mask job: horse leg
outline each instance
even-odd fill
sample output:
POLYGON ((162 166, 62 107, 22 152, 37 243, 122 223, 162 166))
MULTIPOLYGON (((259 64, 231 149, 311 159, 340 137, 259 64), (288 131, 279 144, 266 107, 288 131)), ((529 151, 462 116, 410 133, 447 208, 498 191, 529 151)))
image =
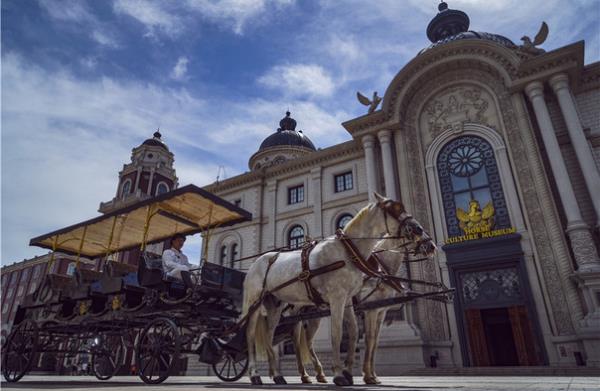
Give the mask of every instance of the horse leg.
POLYGON ((346 297, 330 301, 331 323, 331 334, 332 356, 333 361, 334 383, 339 386, 346 386, 351 385, 347 379, 343 374, 343 369, 340 354, 340 346, 342 338, 344 309, 346 301, 346 297))
POLYGON ((269 363, 269 372, 276 384, 287 384, 284 378, 279 371, 278 352, 273 345, 273 341, 275 330, 279 322, 280 317, 283 310, 283 305, 278 306, 271 304, 267 306, 267 312, 266 325, 267 329, 265 347, 269 363))
POLYGON ((305 338, 308 349, 312 363, 316 373, 316 378, 319 383, 327 383, 322 365, 313 347, 313 341, 320 324, 320 319, 311 319, 306 321, 305 338))
POLYGON ((376 353, 378 346, 379 335, 381 330, 381 327, 385 319, 386 313, 387 315, 387 310, 382 310, 377 313, 375 328, 375 335, 374 335, 372 351, 370 367, 373 380, 375 384, 381 384, 381 382, 378 378, 375 372, 375 366, 374 364, 376 353))
POLYGON ((348 348, 347 355, 345 363, 345 368, 343 371, 344 375, 350 383, 350 385, 353 385, 353 376, 352 376, 355 357, 356 348, 358 336, 358 328, 356 316, 353 307, 345 307, 344 320, 347 327, 348 333, 348 348))
POLYGON ((298 373, 300 374, 301 379, 302 383, 307 384, 312 383, 310 377, 306 371, 304 364, 303 350, 307 349, 307 344, 306 333, 303 327, 303 322, 298 322, 294 327, 292 336, 292 340, 294 344, 294 349, 296 357, 298 373))
POLYGON ((365 354, 363 364, 363 379, 366 384, 377 384, 377 381, 373 371, 374 352, 377 341, 378 310, 365 311, 365 354))
POLYGON ((255 340, 254 335, 257 328, 257 324, 259 313, 255 312, 249 316, 247 326, 246 333, 248 360, 248 372, 250 380, 253 385, 262 385, 262 381, 258 372, 256 368, 256 351, 255 340))

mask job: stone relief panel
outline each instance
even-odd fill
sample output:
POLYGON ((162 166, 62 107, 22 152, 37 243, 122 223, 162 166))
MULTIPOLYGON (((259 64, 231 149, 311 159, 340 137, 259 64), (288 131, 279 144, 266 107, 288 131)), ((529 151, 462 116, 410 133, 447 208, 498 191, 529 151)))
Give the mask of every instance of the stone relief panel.
POLYGON ((469 85, 451 86, 441 91, 427 101, 423 108, 419 121, 420 129, 428 129, 428 134, 424 144, 426 145, 443 131, 451 128, 461 130, 463 122, 470 122, 482 124, 495 129, 498 129, 498 118, 494 102, 490 94, 479 86, 469 85))

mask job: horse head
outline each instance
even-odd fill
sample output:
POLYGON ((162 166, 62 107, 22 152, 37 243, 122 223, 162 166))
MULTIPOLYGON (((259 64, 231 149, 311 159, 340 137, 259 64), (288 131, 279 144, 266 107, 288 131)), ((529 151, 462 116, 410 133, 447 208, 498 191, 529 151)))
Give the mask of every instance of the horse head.
POLYGON ((414 243, 414 252, 419 253, 425 256, 430 256, 434 254, 436 247, 433 240, 418 221, 411 215, 407 212, 402 202, 393 200, 382 196, 374 192, 377 207, 382 210, 384 215, 387 233, 389 235, 394 235, 398 238, 414 243), (392 231, 389 229, 393 226, 392 231))

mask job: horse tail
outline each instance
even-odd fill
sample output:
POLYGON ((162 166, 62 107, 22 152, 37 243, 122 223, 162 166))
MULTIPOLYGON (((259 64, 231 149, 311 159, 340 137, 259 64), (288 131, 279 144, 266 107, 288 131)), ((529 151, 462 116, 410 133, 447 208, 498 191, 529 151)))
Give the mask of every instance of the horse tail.
POLYGON ((267 317, 259 314, 257 320, 254 337, 255 337, 255 351, 257 359, 261 360, 265 360, 267 357, 267 350, 268 344, 272 344, 272 341, 269 341, 268 334, 268 326, 267 317))
POLYGON ((303 364, 310 364, 312 361, 312 357, 310 353, 310 346, 309 348, 306 332, 303 324, 301 323, 299 327, 299 334, 297 339, 298 343, 299 355, 303 364))

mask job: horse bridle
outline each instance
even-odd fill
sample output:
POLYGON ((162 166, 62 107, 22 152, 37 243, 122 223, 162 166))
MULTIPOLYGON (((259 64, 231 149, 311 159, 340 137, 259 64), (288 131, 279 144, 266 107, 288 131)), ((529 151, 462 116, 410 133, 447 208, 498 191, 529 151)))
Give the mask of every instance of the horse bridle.
MULTIPOLYGON (((410 238, 404 235, 402 232, 408 224, 410 220, 413 220, 413 216, 403 211, 397 214, 397 210, 389 205, 395 202, 391 200, 383 200, 385 201, 380 201, 376 204, 383 212, 387 238, 403 239, 407 239, 411 240, 414 238, 410 238), (389 215, 400 223, 399 224, 396 235, 392 235, 389 229, 388 222, 388 215, 389 215), (402 218, 401 215, 404 213, 405 214, 402 218)), ((427 239, 421 239, 416 242, 415 246, 413 251, 418 252, 418 249, 425 243, 432 240, 429 238, 427 239)), ((423 233, 425 232, 421 227, 423 233)))

